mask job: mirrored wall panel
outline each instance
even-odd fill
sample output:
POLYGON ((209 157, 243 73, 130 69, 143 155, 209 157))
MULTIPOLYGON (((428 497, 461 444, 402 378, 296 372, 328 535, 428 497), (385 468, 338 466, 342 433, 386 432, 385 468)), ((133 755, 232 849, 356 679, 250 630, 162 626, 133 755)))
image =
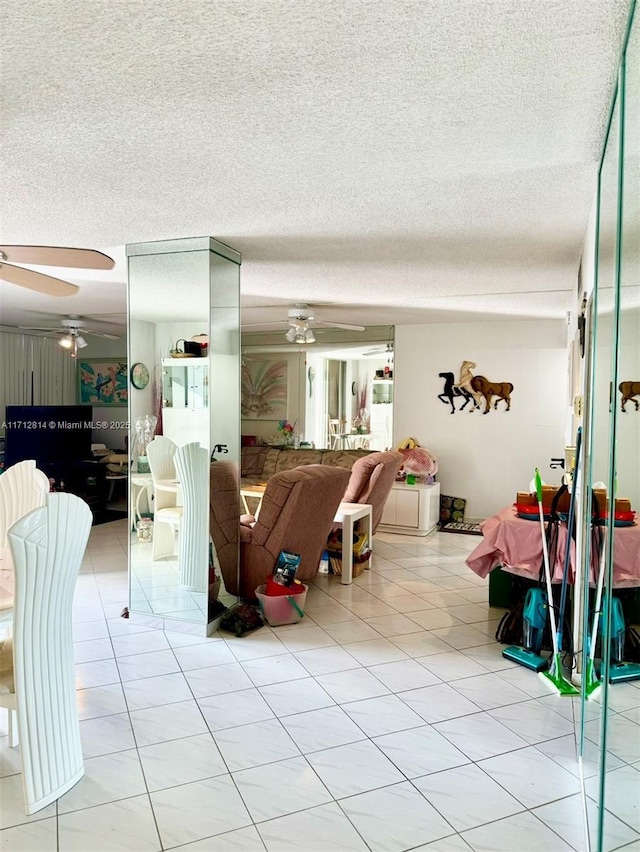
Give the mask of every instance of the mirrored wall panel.
POLYGON ((593 377, 591 388, 585 523, 591 530, 582 570, 590 579, 590 588, 585 588, 583 646, 585 653, 581 715, 581 748, 586 798, 590 850, 633 848, 640 840, 640 715, 640 654, 630 635, 640 622, 640 527, 637 514, 640 509, 640 40, 637 19, 631 28, 619 76, 617 93, 600 173, 596 288, 592 299, 593 319, 591 366, 593 377), (596 498, 598 487, 606 498, 596 498))
POLYGON ((131 491, 130 610, 133 617, 162 619, 167 630, 213 631, 227 607, 236 601, 239 538, 238 481, 240 435, 239 420, 239 254, 209 237, 129 245, 129 362, 131 366, 130 417, 131 491), (224 516, 224 541, 219 534, 218 517, 224 516))

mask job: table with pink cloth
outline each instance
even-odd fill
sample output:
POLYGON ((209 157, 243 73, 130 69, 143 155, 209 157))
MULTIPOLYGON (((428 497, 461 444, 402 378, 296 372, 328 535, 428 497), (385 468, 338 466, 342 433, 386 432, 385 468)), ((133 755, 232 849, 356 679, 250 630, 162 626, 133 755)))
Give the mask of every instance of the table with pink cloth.
MULTIPOLYGON (((504 571, 537 581, 542 563, 541 534, 539 520, 526 520, 518 517, 514 505, 505 508, 481 524, 483 539, 466 560, 468 567, 481 577, 486 577, 494 568, 501 567, 504 571)), ((640 527, 637 523, 629 527, 616 527, 614 537, 614 587, 619 588, 640 586, 640 527)), ((560 524, 552 567, 552 582, 561 582, 567 531, 566 524, 560 524)), ((569 581, 573 583, 575 571, 575 543, 571 542, 569 581)), ((595 573, 594 568, 597 558, 595 553, 592 558, 591 577, 589 581, 594 582, 595 573)))

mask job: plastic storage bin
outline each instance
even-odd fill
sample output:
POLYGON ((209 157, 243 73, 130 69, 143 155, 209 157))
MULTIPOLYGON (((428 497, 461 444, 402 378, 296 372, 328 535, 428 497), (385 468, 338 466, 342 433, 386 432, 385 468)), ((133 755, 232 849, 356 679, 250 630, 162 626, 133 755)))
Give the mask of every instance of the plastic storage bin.
POLYGON ((296 594, 277 596, 268 596, 264 594, 265 585, 258 586, 255 593, 260 605, 263 616, 270 626, 286 625, 299 622, 303 616, 306 596, 309 587, 304 584, 304 592, 296 594))

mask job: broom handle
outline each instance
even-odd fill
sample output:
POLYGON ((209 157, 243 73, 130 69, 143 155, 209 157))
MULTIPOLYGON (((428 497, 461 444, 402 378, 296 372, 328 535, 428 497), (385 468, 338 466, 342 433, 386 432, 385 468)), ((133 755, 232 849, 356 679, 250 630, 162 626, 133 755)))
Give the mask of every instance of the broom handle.
POLYGON ((554 614, 550 565, 544 521, 544 511, 542 501, 542 484, 539 471, 536 467, 535 477, 539 511, 539 518, 541 530, 543 555, 548 603, 548 609, 549 613, 554 655, 558 653, 557 642, 555 612, 554 614))
POLYGON ((582 430, 580 426, 577 431, 576 446, 576 455, 575 462, 567 525, 567 541, 565 549, 562 580, 560 608, 559 613, 558 638, 557 643, 560 649, 562 648, 562 641, 564 626, 564 616, 565 612, 568 583, 568 575, 571 551, 571 546, 575 517, 575 501, 578 481, 581 449, 581 440, 582 430))
POLYGON ((606 531, 603 530, 602 550, 598 560, 599 566, 599 572, 594 613, 589 652, 589 657, 592 662, 595 658, 595 651, 598 629, 599 619, 602 602, 604 579, 605 557, 605 541, 606 531))

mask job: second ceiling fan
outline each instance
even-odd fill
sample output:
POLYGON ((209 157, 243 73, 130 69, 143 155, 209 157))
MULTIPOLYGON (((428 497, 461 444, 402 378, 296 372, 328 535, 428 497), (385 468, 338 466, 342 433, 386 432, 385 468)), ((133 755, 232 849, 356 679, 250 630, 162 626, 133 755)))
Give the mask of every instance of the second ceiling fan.
POLYGON ((323 318, 316 318, 314 309, 306 303, 299 303, 287 311, 287 319, 243 325, 244 329, 264 328, 282 325, 288 325, 289 329, 284 336, 289 342, 302 344, 315 342, 314 328, 336 328, 357 331, 364 331, 366 326, 345 323, 323 318))
POLYGON ((84 319, 76 315, 70 315, 60 319, 58 326, 34 327, 18 326, 23 330, 44 332, 46 336, 52 334, 60 335, 58 342, 64 348, 71 350, 72 357, 76 356, 78 350, 84 348, 88 345, 83 335, 99 337, 104 339, 117 340, 121 336, 88 328, 84 319))

